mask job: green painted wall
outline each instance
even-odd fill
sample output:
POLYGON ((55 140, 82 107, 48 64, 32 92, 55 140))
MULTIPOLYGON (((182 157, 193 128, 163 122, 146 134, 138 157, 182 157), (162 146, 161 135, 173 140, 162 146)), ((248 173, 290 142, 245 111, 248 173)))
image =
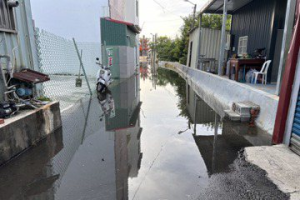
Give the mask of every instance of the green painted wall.
POLYGON ((104 44, 104 40, 106 42, 106 46, 129 46, 133 47, 136 46, 136 42, 135 38, 136 34, 127 27, 127 25, 115 23, 104 19, 103 17, 101 20, 101 43, 104 44))
MULTIPOLYGON (((122 52, 121 51, 122 54, 120 58, 120 47, 133 47, 131 48, 137 47, 138 50, 138 45, 136 39, 136 34, 124 24, 121 24, 109 21, 104 18, 101 18, 101 34, 102 54, 102 61, 105 66, 109 66, 109 57, 113 57, 113 62, 111 66, 112 78, 117 79, 119 79, 121 75, 121 68, 120 59, 121 59, 123 63, 121 64, 125 65, 124 60, 125 60, 126 63, 126 54, 124 59, 124 53, 122 52), (108 49, 110 49, 113 55, 109 56, 107 52, 108 49)), ((127 58, 128 60, 128 55, 127 58)))
POLYGON ((106 46, 106 51, 105 48, 102 48, 102 52, 103 64, 107 66, 108 64, 108 59, 109 57, 107 53, 107 50, 110 50, 112 53, 111 57, 113 58, 112 65, 110 68, 111 69, 112 77, 112 78, 117 79, 120 77, 120 63, 119 59, 120 57, 119 52, 119 48, 115 46, 106 46))
POLYGON ((106 20, 102 18, 101 21, 101 43, 104 44, 104 40, 106 42, 106 46, 127 46, 127 36, 126 38, 127 30, 127 26, 123 24, 114 23, 106 20))

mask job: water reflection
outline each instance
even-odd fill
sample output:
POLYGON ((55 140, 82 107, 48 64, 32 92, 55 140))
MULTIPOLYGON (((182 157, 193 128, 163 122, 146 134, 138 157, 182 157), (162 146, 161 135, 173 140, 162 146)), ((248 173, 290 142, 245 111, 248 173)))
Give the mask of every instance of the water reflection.
POLYGON ((124 80, 112 87, 110 92, 106 94, 98 94, 96 98, 91 98, 83 99, 71 108, 62 113, 63 128, 52 134, 47 138, 36 146, 6 165, 1 167, 0 172, 0 199, 10 200, 29 199, 61 199, 65 200, 72 199, 128 199, 128 179, 138 176, 139 171, 143 154, 141 153, 140 142, 142 131, 139 114, 140 110, 139 76, 133 76, 131 79, 124 80))
POLYGON ((166 86, 168 83, 175 87, 179 98, 178 108, 181 110, 180 115, 186 117, 189 123, 188 128, 192 131, 193 137, 206 166, 209 177, 210 176, 215 173, 230 172, 230 165, 237 159, 239 151, 243 150, 246 147, 256 145, 270 145, 271 137, 263 131, 255 127, 251 127, 246 123, 238 123, 232 122, 226 119, 221 119, 220 115, 214 111, 214 109, 208 106, 207 103, 198 96, 189 84, 176 73, 161 69, 158 69, 158 85, 166 86))
POLYGON ((43 145, 39 145, 33 149, 28 153, 22 155, 16 160, 5 165, 1 167, 0 174, 0 199, 14 200, 25 199, 30 199, 34 196, 40 199, 53 199, 53 194, 54 190, 53 186, 55 181, 57 181, 60 177, 60 175, 53 172, 52 167, 48 162, 63 148, 62 137, 62 130, 60 129, 53 134, 44 141, 43 140, 43 145))
POLYGON ((187 108, 189 115, 187 115, 192 123, 194 123, 194 139, 198 147, 200 153, 205 163, 209 175, 216 174, 214 173, 230 172, 230 165, 237 159, 239 151, 243 150, 246 147, 256 145, 270 145, 271 137, 256 127, 252 127, 245 123, 232 122, 227 119, 223 119, 203 100, 194 92, 188 84, 186 84, 187 108))
POLYGON ((0 199, 41 199, 50 200, 102 199, 107 200, 146 199, 196 199, 212 177, 224 172, 229 175, 230 166, 237 157, 238 151, 247 146, 264 144, 270 139, 257 128, 224 120, 198 96, 186 82, 175 73, 157 68, 157 76, 142 74, 147 73, 148 69, 141 69, 142 89, 140 93, 140 76, 134 76, 130 79, 117 81, 107 94, 98 94, 96 98, 82 100, 62 114, 63 128, 50 136, 40 144, 6 165, 0 168, 0 199), (143 107, 141 109, 141 96, 142 92, 143 107), (141 110, 144 114, 140 117, 141 110))

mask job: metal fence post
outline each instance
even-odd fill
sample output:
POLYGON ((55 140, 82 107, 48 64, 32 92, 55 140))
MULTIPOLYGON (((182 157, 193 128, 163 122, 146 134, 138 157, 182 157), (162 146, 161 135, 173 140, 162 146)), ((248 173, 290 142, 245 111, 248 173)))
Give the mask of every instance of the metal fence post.
POLYGON ((221 34, 221 42, 220 53, 218 67, 218 75, 222 76, 222 69, 224 61, 225 47, 225 43, 226 43, 225 39, 226 35, 226 29, 227 13, 227 6, 228 0, 224 0, 223 11, 223 18, 221 34))
POLYGON ((81 67, 84 73, 87 84, 89 89, 90 95, 92 95, 92 91, 87 77, 85 69, 83 64, 82 59, 80 55, 80 53, 78 47, 74 38, 73 39, 74 44, 77 54, 77 55, 79 59, 81 67))

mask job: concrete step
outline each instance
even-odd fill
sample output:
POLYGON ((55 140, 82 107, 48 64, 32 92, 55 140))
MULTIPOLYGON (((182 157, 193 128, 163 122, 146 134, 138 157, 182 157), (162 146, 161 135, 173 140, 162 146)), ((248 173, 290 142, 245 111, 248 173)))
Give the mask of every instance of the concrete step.
POLYGON ((230 117, 228 118, 232 121, 240 121, 241 120, 241 116, 235 112, 231 110, 226 110, 224 111, 227 117, 230 117))
POLYGON ((250 106, 247 104, 243 102, 237 102, 239 103, 234 103, 232 107, 233 107, 233 111, 241 116, 245 116, 247 117, 249 116, 250 118, 250 114, 251 106, 250 106))

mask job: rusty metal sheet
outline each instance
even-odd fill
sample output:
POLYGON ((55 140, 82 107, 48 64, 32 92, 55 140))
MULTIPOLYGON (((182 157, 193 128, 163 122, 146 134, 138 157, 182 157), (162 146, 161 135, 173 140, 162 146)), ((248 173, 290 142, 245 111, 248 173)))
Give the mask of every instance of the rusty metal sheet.
POLYGON ((13 78, 26 82, 35 84, 45 82, 50 80, 50 77, 47 75, 33 70, 27 69, 26 69, 19 72, 13 74, 13 78))

